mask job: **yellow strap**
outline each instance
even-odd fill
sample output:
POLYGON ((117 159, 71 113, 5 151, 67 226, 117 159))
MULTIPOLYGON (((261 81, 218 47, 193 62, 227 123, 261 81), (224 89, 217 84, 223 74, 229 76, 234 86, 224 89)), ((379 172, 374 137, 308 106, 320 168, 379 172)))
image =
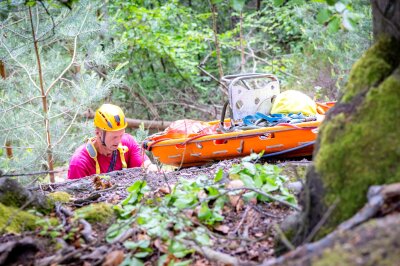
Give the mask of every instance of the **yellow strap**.
POLYGON ((86 149, 90 157, 94 159, 96 164, 96 174, 100 174, 100 167, 97 158, 97 151, 93 143, 94 139, 95 138, 89 138, 86 147, 86 149))
POLYGON ((122 169, 127 168, 127 165, 124 155, 129 150, 127 146, 122 146, 122 144, 119 144, 118 149, 119 151, 122 164, 122 169))
MULTIPOLYGON (((86 149, 90 157, 95 160, 96 166, 96 174, 100 174, 100 167, 99 163, 97 159, 97 151, 95 147, 93 142, 95 138, 89 138, 86 147, 86 149)), ((119 144, 118 149, 119 151, 122 164, 122 168, 127 168, 127 164, 124 155, 129 150, 127 146, 122 146, 122 144, 119 144)))
POLYGON ((96 174, 100 174, 100 166, 98 162, 97 157, 96 158, 92 158, 95 160, 96 164, 96 174))

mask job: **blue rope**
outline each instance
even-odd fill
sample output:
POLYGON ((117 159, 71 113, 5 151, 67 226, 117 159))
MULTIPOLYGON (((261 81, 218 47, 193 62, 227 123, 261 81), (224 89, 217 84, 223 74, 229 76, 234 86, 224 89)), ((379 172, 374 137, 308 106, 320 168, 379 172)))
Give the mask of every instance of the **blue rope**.
POLYGON ((273 114, 267 115, 257 112, 257 113, 253 115, 249 115, 243 118, 243 121, 244 125, 249 126, 258 126, 258 124, 264 123, 264 126, 269 126, 274 126, 281 123, 287 123, 294 124, 303 122, 308 121, 312 121, 316 120, 316 116, 310 116, 306 117, 301 113, 294 114, 292 113, 286 114, 288 115, 282 114, 273 114), (265 125, 265 121, 267 124, 265 125))

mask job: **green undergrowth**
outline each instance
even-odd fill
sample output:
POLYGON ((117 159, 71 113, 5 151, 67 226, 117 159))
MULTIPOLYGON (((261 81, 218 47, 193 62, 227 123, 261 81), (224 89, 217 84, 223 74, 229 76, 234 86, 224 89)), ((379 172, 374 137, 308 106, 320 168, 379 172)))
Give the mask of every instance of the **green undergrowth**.
POLYGON ((127 189, 129 195, 119 205, 115 206, 118 216, 117 221, 108 228, 106 238, 109 243, 119 242, 118 238, 133 226, 137 234, 122 244, 131 252, 122 265, 142 265, 141 259, 148 259, 153 255, 159 255, 158 264, 167 259, 171 262, 167 265, 191 265, 190 255, 194 253, 193 245, 200 246, 210 246, 214 243, 212 232, 214 227, 223 224, 225 218, 224 213, 230 206, 229 196, 240 196, 245 202, 257 200, 259 202, 271 202, 269 195, 296 206, 296 198, 284 187, 287 177, 281 175, 281 169, 275 165, 252 163, 252 159, 258 159, 257 154, 243 159, 241 163, 233 166, 227 174, 220 168, 213 179, 206 176, 199 176, 192 180, 181 179, 175 184, 152 192, 145 181, 137 181, 127 189), (233 179, 241 180, 240 187, 228 188, 231 181, 227 178, 228 174, 233 179), (156 246, 160 247, 160 241, 165 249, 154 250, 156 246))

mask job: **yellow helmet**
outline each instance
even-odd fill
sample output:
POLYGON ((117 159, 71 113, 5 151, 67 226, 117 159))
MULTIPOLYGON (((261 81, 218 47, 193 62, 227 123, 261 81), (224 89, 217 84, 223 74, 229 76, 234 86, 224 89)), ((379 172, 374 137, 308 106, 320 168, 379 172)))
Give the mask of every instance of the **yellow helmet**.
POLYGON ((115 105, 109 104, 104 104, 96 111, 94 119, 94 125, 99 128, 106 131, 116 131, 124 129, 127 127, 127 124, 125 116, 121 108, 115 105))

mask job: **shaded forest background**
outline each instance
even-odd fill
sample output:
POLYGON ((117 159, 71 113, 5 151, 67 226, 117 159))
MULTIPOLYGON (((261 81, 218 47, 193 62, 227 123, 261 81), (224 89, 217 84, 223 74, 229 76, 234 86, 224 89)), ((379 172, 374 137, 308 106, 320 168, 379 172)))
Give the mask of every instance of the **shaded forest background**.
MULTIPOLYGON (((344 1, 331 5, 315 2, 297 1, 180 1, 168 0, 164 1, 136 1, 132 3, 124 1, 81 1, 74 3, 72 9, 55 2, 28 1, 28 5, 10 1, 2 2, 0 8, 0 65, 2 78, 0 82, 0 140, 2 144, 0 166, 5 173, 52 170, 57 166, 65 165, 75 148, 91 135, 93 130, 92 123, 84 114, 89 108, 96 109, 102 102, 112 102, 121 106, 126 112, 127 117, 150 120, 175 120, 185 118, 204 120, 217 119, 226 98, 225 90, 217 81, 224 75, 248 72, 265 72, 277 75, 281 83, 281 90, 292 89, 300 90, 319 100, 336 100, 346 82, 351 66, 372 43, 372 22, 370 1, 344 1)), ((132 132, 140 140, 148 133, 145 128, 132 132)))

